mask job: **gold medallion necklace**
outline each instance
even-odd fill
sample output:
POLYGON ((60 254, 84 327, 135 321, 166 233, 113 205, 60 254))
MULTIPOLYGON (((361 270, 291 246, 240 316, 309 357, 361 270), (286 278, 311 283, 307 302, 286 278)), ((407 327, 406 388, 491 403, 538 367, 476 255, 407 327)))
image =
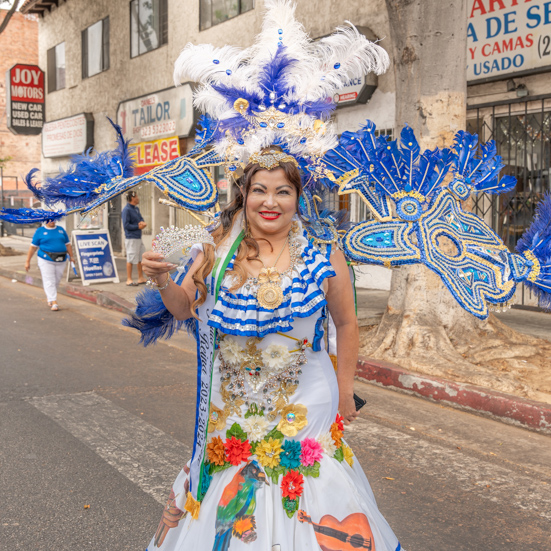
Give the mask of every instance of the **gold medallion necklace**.
POLYGON ((271 310, 276 309, 283 302, 283 292, 281 286, 281 276, 276 266, 282 254, 286 247, 289 240, 289 236, 287 236, 284 245, 272 267, 267 268, 263 260, 258 256, 263 266, 257 278, 259 285, 257 292, 257 301, 261 307, 271 310))

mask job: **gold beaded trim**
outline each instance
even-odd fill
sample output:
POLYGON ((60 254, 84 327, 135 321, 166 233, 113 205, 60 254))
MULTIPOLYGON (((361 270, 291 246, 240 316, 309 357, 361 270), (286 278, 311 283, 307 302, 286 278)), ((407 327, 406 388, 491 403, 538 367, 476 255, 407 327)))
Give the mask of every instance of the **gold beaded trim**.
POLYGON ((279 152, 274 150, 270 150, 259 153, 255 153, 250 157, 249 162, 255 164, 259 164, 261 168, 271 170, 279 166, 283 162, 292 162, 298 169, 298 163, 295 158, 283 152, 279 152))

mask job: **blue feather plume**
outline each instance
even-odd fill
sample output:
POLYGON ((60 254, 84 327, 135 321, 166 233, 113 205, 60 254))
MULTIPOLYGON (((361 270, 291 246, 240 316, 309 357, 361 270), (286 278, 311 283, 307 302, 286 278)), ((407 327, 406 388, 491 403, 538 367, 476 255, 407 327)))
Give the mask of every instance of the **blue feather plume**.
POLYGON ((118 149, 91 155, 90 151, 80 155, 73 156, 67 170, 54 177, 47 178, 39 188, 31 182, 36 170, 34 168, 25 178, 27 187, 42 201, 49 206, 62 202, 70 209, 82 208, 100 196, 105 185, 109 184, 114 178, 126 178, 132 176, 133 170, 133 159, 128 145, 129 141, 124 139, 121 128, 108 118, 117 133, 118 149))
POLYGON ((499 173, 504 166, 497 152, 495 141, 491 140, 480 146, 480 152, 478 148, 478 136, 464 131, 459 131, 456 135, 452 159, 456 172, 464 178, 465 182, 477 192, 483 192, 497 194, 505 193, 510 191, 516 186, 516 179, 511 176, 505 176, 500 180, 498 180, 499 173))
MULTIPOLYGON (((141 333, 140 341, 145 347, 151 344, 155 344, 158 339, 168 340, 177 332, 184 327, 190 335, 195 336, 195 319, 191 318, 186 320, 176 320, 163 303, 159 290, 145 289, 136 296, 137 307, 130 317, 123 319, 122 325, 136 329, 141 333)), ((183 271, 178 271, 171 277, 177 284, 181 284, 193 261, 191 258, 183 271)))
POLYGON ((49 220, 57 220, 74 211, 53 211, 38 209, 20 208, 22 209, 0 209, 0 219, 9 222, 19 224, 31 224, 41 222, 45 222, 49 220))
POLYGON ((516 247, 518 252, 522 253, 528 250, 532 252, 538 260, 540 264, 540 272, 535 282, 528 280, 525 281, 525 285, 532 289, 538 297, 540 306, 551 311, 551 193, 547 193, 537 207, 534 220, 518 242, 516 247))

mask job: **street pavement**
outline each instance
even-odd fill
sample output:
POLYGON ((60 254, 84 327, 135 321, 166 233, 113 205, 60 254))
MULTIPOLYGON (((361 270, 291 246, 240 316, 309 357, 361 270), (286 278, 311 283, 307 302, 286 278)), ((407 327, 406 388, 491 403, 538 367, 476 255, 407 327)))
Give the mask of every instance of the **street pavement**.
MULTIPOLYGON (((47 309, 41 289, 0 278, 0 373, 3 381, 0 387, 0 488, 0 549, 36 551, 144 550, 156 529, 170 486, 183 464, 188 460, 193 439, 195 362, 193 341, 185 335, 147 349, 137 345, 137 333, 120 325, 120 313, 68 297, 61 297, 62 311, 54 313, 47 309)), ((356 383, 356 392, 368 400, 359 420, 345 431, 345 438, 353 448, 372 485, 379 507, 408 551, 549 551, 551 538, 551 470, 550 437, 365 384, 356 383)))

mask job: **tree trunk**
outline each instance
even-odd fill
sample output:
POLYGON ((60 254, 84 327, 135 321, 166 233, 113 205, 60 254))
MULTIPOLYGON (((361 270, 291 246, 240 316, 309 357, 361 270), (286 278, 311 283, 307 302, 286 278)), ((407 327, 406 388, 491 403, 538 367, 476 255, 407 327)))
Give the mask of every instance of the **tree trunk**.
POLYGON ((9 10, 6 14, 3 20, 0 24, 0 34, 4 31, 9 23, 9 22, 15 13, 19 4, 20 0, 14 0, 13 4, 9 10))
MULTIPOLYGON (((438 276, 422 265, 393 268, 391 292, 386 311, 379 326, 370 328, 362 334, 362 354, 397 363, 412 370, 494 388, 504 391, 551 401, 551 371, 549 361, 551 343, 513 331, 491 315, 488 320, 482 321, 463 310, 445 287, 438 276)), ((466 0, 386 0, 390 24, 396 85, 396 132, 407 123, 413 128, 422 149, 452 146, 455 132, 466 127, 466 0)))

